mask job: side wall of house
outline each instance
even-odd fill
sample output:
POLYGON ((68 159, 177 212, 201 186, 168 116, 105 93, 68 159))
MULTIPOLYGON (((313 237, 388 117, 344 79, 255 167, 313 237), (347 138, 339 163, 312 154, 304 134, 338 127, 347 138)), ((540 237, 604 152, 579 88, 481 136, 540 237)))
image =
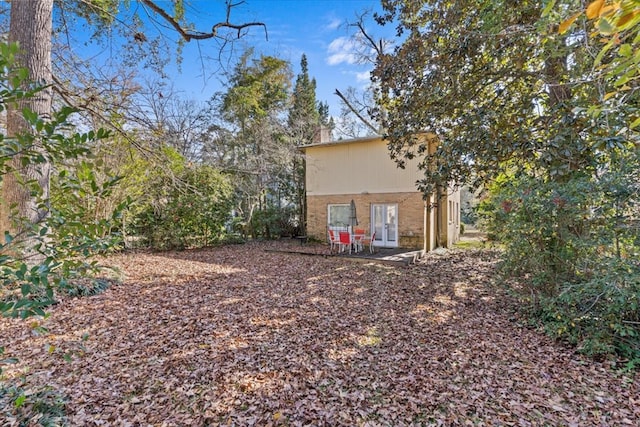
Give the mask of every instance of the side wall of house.
POLYGON ((372 139, 348 143, 329 143, 312 147, 306 148, 306 190, 308 196, 316 196, 338 194, 391 193, 416 192, 416 183, 423 175, 418 168, 418 159, 407 160, 404 169, 399 168, 394 161, 390 159, 386 143, 380 139, 372 139))
POLYGON ((352 199, 355 203, 359 226, 371 233, 371 205, 377 203, 398 204, 398 242, 401 247, 420 249, 424 248, 426 206, 420 193, 416 192, 402 193, 350 194, 307 196, 308 212, 308 227, 307 232, 310 237, 323 241, 328 239, 327 221, 328 209, 328 204, 349 204, 352 199))

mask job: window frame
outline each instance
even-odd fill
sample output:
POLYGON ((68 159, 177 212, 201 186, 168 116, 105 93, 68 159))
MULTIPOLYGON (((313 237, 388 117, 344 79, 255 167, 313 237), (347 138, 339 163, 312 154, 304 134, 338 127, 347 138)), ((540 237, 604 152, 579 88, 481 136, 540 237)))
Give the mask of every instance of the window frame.
POLYGON ((351 213, 350 210, 350 203, 332 203, 327 205, 327 228, 343 229, 347 229, 349 226, 349 221, 351 213), (347 220, 344 222, 337 222, 332 224, 332 208, 344 208, 347 215, 343 218, 347 220))

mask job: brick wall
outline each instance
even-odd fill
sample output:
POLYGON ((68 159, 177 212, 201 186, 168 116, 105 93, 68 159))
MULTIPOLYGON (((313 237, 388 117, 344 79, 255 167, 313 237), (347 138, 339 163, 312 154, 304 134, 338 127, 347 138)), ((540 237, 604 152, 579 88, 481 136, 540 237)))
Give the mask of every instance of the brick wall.
POLYGON ((378 203, 398 203, 398 235, 400 247, 423 249, 425 232, 425 204, 420 193, 412 193, 353 194, 320 196, 307 196, 308 212, 307 220, 308 224, 307 235, 322 241, 327 241, 327 217, 329 204, 349 204, 351 200, 355 201, 359 226, 369 231, 370 227, 371 204, 378 203))

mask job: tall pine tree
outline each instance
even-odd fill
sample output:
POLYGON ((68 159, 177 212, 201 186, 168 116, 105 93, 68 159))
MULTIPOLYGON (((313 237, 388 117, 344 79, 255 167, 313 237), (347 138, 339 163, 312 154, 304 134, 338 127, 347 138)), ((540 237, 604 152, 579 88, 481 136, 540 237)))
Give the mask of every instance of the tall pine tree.
MULTIPOLYGON (((292 143, 295 147, 313 143, 320 130, 320 126, 329 124, 328 106, 316 100, 316 80, 309 78, 307 56, 303 54, 301 60, 301 72, 297 76, 292 97, 292 104, 289 111, 288 122, 289 135, 292 143)), ((298 211, 300 233, 306 234, 306 197, 305 175, 306 165, 302 153, 297 153, 292 163, 291 186, 291 193, 298 211)))

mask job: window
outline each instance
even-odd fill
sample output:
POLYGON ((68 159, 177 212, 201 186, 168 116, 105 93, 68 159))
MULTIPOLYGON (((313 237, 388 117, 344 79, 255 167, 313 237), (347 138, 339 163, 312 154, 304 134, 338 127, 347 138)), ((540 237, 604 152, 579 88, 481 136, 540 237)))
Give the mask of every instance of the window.
POLYGON ((346 228, 349 224, 350 216, 350 204, 329 204, 328 207, 328 227, 342 227, 346 228))

